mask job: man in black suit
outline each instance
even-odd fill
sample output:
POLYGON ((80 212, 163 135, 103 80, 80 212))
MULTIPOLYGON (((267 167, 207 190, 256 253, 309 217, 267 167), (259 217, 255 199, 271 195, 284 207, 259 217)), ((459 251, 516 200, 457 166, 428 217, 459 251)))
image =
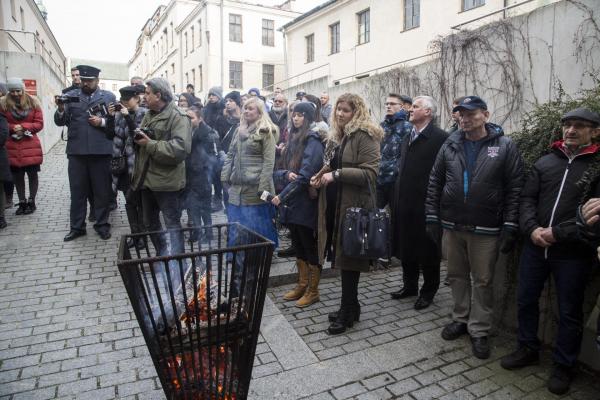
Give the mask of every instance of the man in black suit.
POLYGON ((403 274, 403 289, 390 294, 393 299, 400 299, 420 295, 414 305, 415 310, 427 308, 432 302, 439 287, 440 277, 440 263, 441 255, 437 244, 426 234, 425 217, 425 201, 430 173, 439 150, 447 137, 446 132, 438 127, 434 123, 438 107, 434 99, 428 96, 418 96, 413 101, 410 117, 410 121, 413 125, 411 134, 404 137, 401 146, 400 164, 392 198, 393 255, 402 260, 403 274), (418 282, 420 270, 423 274, 424 282, 419 294, 418 282))

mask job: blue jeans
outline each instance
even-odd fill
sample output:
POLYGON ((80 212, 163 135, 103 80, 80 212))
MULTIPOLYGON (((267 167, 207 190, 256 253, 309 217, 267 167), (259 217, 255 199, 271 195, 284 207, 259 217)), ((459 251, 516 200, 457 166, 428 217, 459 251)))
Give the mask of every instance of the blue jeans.
POLYGON ((591 260, 583 258, 558 258, 550 253, 548 259, 544 259, 544 249, 534 245, 528 241, 521 256, 519 268, 518 297, 518 317, 519 327, 518 340, 520 345, 535 350, 540 350, 540 342, 538 338, 539 308, 539 299, 547 279, 552 273, 556 290, 559 313, 558 329, 553 357, 554 361, 566 366, 573 366, 577 359, 580 350, 583 328, 583 314, 582 309, 585 288, 592 265, 591 260))

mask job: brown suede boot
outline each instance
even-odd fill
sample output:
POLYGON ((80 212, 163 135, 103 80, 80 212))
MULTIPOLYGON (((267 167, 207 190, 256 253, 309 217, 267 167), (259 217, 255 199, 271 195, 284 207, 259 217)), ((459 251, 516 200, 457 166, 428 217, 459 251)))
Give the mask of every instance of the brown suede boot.
POLYGON ((296 263, 298 270, 298 283, 295 288, 288 292, 284 295, 283 299, 288 301, 297 300, 301 298, 304 294, 308 286, 309 282, 309 267, 307 263, 303 260, 297 259, 296 263))
POLYGON ((319 301, 319 292, 318 287, 320 280, 320 276, 321 270, 318 265, 308 265, 309 271, 309 280, 308 287, 303 296, 296 302, 296 306, 300 308, 306 307, 319 301))

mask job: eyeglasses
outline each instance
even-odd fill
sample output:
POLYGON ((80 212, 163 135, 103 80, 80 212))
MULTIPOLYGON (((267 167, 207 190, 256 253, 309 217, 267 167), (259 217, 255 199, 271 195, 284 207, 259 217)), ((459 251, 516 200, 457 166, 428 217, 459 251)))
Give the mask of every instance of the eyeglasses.
POLYGON ((577 130, 587 128, 594 128, 595 126, 591 124, 578 121, 573 121, 567 120, 562 123, 562 127, 567 129, 572 127, 576 129, 577 130))
POLYGON ((383 104, 386 106, 400 105, 402 103, 394 102, 387 102, 383 104))

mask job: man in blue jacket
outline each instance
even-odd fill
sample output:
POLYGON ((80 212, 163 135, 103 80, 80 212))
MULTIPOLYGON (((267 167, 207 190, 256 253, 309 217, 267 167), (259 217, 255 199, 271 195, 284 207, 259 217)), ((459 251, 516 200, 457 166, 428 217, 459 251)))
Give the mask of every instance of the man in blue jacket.
POLYGON ((493 304, 493 277, 499 249, 505 254, 511 251, 516 241, 518 230, 519 195, 523 184, 522 173, 522 159, 514 142, 504 135, 501 126, 488 123, 489 113, 486 103, 478 96, 466 96, 454 110, 460 112, 460 129, 451 135, 440 149, 429 179, 425 211, 427 232, 439 248, 441 244, 442 226, 447 239, 448 274, 453 300, 452 322, 444 328, 441 335, 444 340, 454 340, 465 334, 470 334, 473 354, 478 358, 487 359, 491 355, 488 338, 491 327, 493 304))
POLYGON ((57 109, 54 116, 56 126, 68 126, 68 138, 66 150, 68 161, 68 172, 71 198, 70 215, 70 232, 65 236, 64 241, 70 241, 86 234, 86 203, 89 196, 93 196, 94 213, 96 221, 93 227, 102 239, 106 240, 110 238, 110 226, 108 222, 109 208, 112 196, 110 165, 112 154, 112 141, 107 138, 106 132, 108 105, 116 101, 113 93, 98 88, 100 70, 92 66, 80 65, 76 67, 81 77, 81 87, 68 91, 65 95, 76 98, 80 101, 65 104, 57 100, 57 109))

